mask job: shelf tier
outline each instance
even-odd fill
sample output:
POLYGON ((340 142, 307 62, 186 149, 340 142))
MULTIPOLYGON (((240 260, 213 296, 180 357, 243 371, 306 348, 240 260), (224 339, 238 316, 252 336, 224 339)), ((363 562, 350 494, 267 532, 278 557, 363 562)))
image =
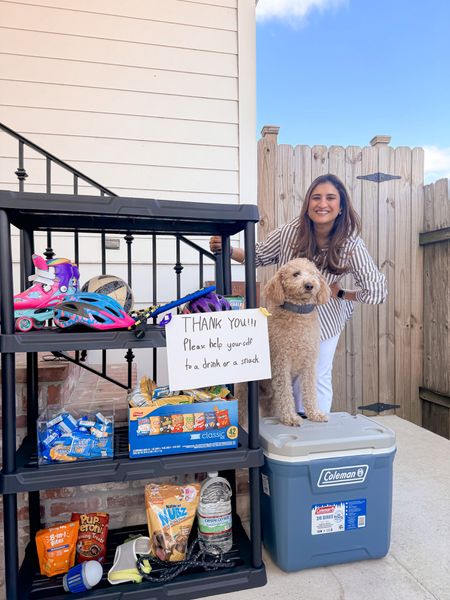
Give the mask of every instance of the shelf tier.
MULTIPOLYGON (((233 549, 225 556, 235 562, 235 566, 214 571, 204 571, 203 569, 189 570, 167 583, 157 583, 144 581, 140 584, 127 583, 111 586, 107 580, 107 573, 112 564, 116 546, 124 542, 128 536, 139 534, 148 535, 147 526, 136 526, 110 531, 108 535, 108 553, 103 578, 99 585, 88 592, 77 594, 73 598, 127 600, 166 600, 170 598, 177 600, 186 600, 264 586, 267 580, 264 564, 257 568, 252 566, 250 541, 242 527, 239 517, 233 516, 233 549)), ((67 600, 68 596, 64 591, 62 585, 62 575, 51 578, 41 576, 39 572, 34 540, 27 547, 19 578, 22 585, 19 596, 20 599, 39 600, 67 600)))
POLYGON ((0 209, 5 209, 8 213, 12 224, 20 228, 26 228, 34 230, 87 231, 121 232, 171 234, 232 235, 244 230, 248 222, 256 223, 259 219, 257 205, 245 205, 190 202, 120 197, 52 194, 23 192, 0 191, 0 209))
POLYGON ((129 330, 68 332, 57 328, 36 330, 25 333, 17 332, 11 335, 0 335, 0 353, 32 352, 107 349, 118 349, 162 347, 166 346, 165 329, 156 325, 148 325, 143 338, 138 339, 133 331, 129 330))
POLYGON ((128 457, 128 427, 115 428, 115 455, 113 459, 88 460, 69 463, 38 465, 35 448, 27 437, 17 452, 17 464, 15 473, 0 473, 0 493, 7 494, 62 487, 157 478, 184 473, 192 473, 258 467, 263 465, 263 449, 249 449, 245 431, 239 429, 239 444, 237 449, 216 450, 133 459, 128 457))

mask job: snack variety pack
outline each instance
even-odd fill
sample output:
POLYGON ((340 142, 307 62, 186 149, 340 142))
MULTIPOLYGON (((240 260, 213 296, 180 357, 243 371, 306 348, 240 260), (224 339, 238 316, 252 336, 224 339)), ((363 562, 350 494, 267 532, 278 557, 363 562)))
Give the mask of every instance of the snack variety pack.
POLYGON ((38 421, 38 451, 40 463, 61 461, 68 462, 84 459, 108 458, 113 456, 113 418, 104 416, 100 411, 93 414, 85 414, 78 418, 67 411, 62 411, 50 418, 40 417, 38 421))
POLYGON ((156 455, 169 454, 236 447, 238 442, 237 413, 237 401, 230 397, 230 391, 224 386, 219 385, 201 389, 171 392, 168 387, 158 387, 149 378, 144 377, 129 396, 129 449, 131 458, 156 455))

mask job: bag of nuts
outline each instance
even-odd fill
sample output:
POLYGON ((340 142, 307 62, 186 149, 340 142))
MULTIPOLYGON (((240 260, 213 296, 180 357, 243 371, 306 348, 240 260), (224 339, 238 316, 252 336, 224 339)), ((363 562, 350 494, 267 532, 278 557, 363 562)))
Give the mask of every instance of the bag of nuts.
POLYGON ((189 536, 195 516, 199 500, 200 483, 194 483, 186 485, 164 484, 151 483, 145 486, 145 497, 147 520, 152 546, 152 553, 161 560, 173 562, 183 560, 186 555, 186 550, 189 536))

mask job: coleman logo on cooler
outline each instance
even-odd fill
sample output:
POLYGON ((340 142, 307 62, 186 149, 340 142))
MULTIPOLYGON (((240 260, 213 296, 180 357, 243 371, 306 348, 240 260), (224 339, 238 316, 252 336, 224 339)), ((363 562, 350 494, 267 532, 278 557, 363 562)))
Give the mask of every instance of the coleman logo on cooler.
POLYGON ((368 465, 354 465, 343 467, 322 469, 317 484, 318 487, 322 487, 363 483, 365 480, 369 469, 368 465))

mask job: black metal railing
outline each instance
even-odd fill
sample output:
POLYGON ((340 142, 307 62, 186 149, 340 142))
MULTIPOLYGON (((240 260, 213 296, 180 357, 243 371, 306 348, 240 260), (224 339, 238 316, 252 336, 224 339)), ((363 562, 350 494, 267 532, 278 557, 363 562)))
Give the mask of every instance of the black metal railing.
MULTIPOLYGON (((48 194, 54 193, 52 178, 54 167, 58 167, 72 174, 73 178, 70 192, 75 196, 79 195, 79 188, 80 182, 91 187, 102 196, 117 196, 117 194, 76 169, 36 144, 0 122, 0 131, 17 140, 18 144, 18 167, 14 173, 17 178, 19 191, 25 191, 26 180, 29 176, 26 170, 25 146, 45 159, 45 189, 48 194)), ((183 265, 181 255, 182 245, 189 247, 197 252, 199 269, 198 282, 200 288, 204 285, 204 274, 205 258, 210 259, 215 266, 216 280, 219 291, 230 293, 231 289, 231 280, 228 267, 222 259, 216 260, 216 256, 182 235, 175 235, 175 241, 176 245, 174 270, 176 274, 176 296, 178 300, 181 296, 183 265)), ((54 354, 77 364, 87 370, 107 380, 124 389, 132 388, 134 352, 130 348, 124 357, 128 364, 126 384, 107 376, 107 357, 106 350, 102 350, 101 369, 97 370, 85 364, 87 351, 75 352, 75 358, 61 352, 54 354)), ((152 272, 152 300, 148 304, 156 304, 158 300, 157 279, 157 237, 154 233, 150 238, 152 254, 151 268, 152 272)), ((127 250, 127 284, 132 288, 132 256, 134 236, 130 231, 124 236, 127 250)), ((107 274, 106 239, 105 232, 100 232, 101 248, 101 274, 107 274)), ((47 230, 46 248, 44 252, 45 258, 49 260, 55 257, 52 241, 52 230, 47 230)), ((74 231, 74 261, 78 266, 80 259, 79 236, 77 231, 74 231)), ((28 275, 22 266, 26 261, 21 261, 20 285, 22 291, 28 286, 28 275)), ((155 380, 157 376, 157 348, 153 349, 152 375, 155 380)), ((21 231, 20 249, 23 256, 32 251, 25 242, 21 231)), ((224 247, 224 255, 228 256, 229 245, 228 250, 224 247)))

